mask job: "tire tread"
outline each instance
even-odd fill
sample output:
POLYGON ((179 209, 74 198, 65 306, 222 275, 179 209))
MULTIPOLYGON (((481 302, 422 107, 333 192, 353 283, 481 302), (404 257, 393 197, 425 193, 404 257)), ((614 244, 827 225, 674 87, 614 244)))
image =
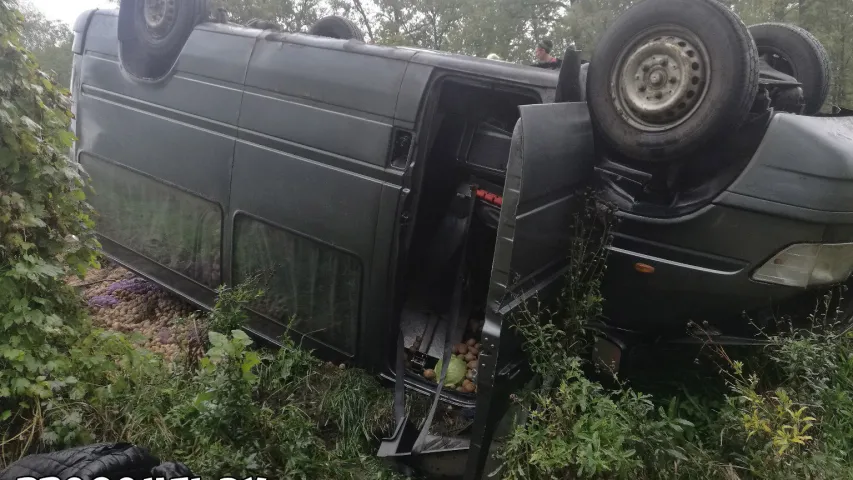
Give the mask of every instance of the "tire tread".
POLYGON ((742 118, 728 130, 734 132, 745 122, 755 101, 759 86, 759 75, 760 65, 758 52, 754 42, 746 26, 740 17, 723 4, 716 0, 703 0, 709 3, 713 3, 734 22, 740 24, 742 27, 740 34, 746 33, 739 40, 743 47, 742 51, 746 53, 746 61, 748 65, 747 76, 750 82, 748 86, 742 93, 742 97, 740 100, 740 110, 744 112, 742 118))
POLYGON ((334 15, 322 18, 313 25, 308 32, 314 35, 321 35, 316 33, 318 29, 336 24, 341 27, 349 31, 352 36, 352 38, 360 41, 364 41, 364 34, 356 23, 344 17, 334 15))
POLYGON ((828 53, 822 44, 812 33, 805 29, 795 25, 779 22, 765 22, 749 26, 750 30, 757 27, 772 27, 787 30, 799 36, 806 41, 816 55, 821 70, 820 75, 827 80, 822 82, 818 91, 813 96, 819 101, 813 101, 813 105, 807 105, 807 114, 816 113, 824 103, 828 97, 831 85, 831 61, 828 53))

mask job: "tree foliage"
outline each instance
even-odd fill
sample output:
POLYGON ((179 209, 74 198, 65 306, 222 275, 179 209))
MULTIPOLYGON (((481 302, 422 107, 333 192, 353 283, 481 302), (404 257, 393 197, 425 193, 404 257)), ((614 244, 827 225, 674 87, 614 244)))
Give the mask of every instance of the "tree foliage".
POLYGON ((214 8, 225 8, 231 16, 232 22, 245 23, 253 19, 273 20, 283 27, 286 31, 301 31, 307 26, 317 21, 324 12, 320 0, 297 0, 253 1, 214 0, 210 2, 214 8))
MULTIPOLYGON (((635 0, 335 0, 330 2, 283 0, 215 0, 216 5, 230 12, 234 21, 244 22, 256 17, 276 21, 291 31, 300 31, 322 16, 332 14, 343 15, 358 23, 371 41, 384 44, 413 46, 454 52, 483 57, 492 52, 512 62, 532 63, 532 52, 539 38, 550 38, 559 52, 572 44, 588 57, 594 52, 597 41, 617 16, 633 4, 635 0)), ((853 5, 850 0, 724 0, 748 25, 768 21, 780 21, 800 25, 815 34, 829 51, 833 64, 834 82, 829 100, 833 103, 849 105, 853 89, 853 5)))
POLYGON ((55 20, 50 20, 30 2, 25 0, 20 2, 18 6, 24 17, 20 34, 21 45, 35 56, 41 68, 54 74, 58 84, 66 88, 70 85, 72 54, 73 33, 69 25, 61 21, 55 20))
MULTIPOLYGON (((274 21, 288 31, 304 31, 319 18, 333 14, 345 16, 358 23, 371 42, 392 45, 412 46, 453 52, 482 57, 492 53, 512 62, 530 63, 538 39, 550 38, 559 52, 572 44, 589 58, 602 34, 617 16, 633 4, 635 0, 300 0, 210 0, 213 7, 227 10, 232 21, 246 23, 254 19, 274 21)), ((853 3, 849 0, 723 0, 749 25, 769 21, 787 22, 802 26, 817 36, 828 50, 833 63, 833 82, 829 102, 850 106, 853 89, 853 3)), ((50 68, 54 68, 54 59, 62 59, 57 70, 62 76, 70 71, 70 57, 54 56, 53 50, 42 45, 59 45, 63 34, 55 23, 47 21, 37 13, 30 13, 34 18, 26 23, 25 36, 40 40, 48 37, 53 40, 28 45, 50 68), (52 34, 27 34, 30 25, 36 30, 52 34)))

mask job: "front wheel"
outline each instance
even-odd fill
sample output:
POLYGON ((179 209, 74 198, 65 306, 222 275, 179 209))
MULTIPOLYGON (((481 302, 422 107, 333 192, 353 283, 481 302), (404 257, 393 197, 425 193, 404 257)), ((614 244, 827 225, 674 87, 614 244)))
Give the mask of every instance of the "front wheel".
POLYGON ((642 161, 659 162, 680 159, 723 134, 734 131, 746 120, 758 90, 759 69, 758 52, 747 28, 731 10, 715 0, 645 0, 630 8, 605 32, 590 63, 587 88, 590 111, 597 130, 610 145, 628 157, 642 161))

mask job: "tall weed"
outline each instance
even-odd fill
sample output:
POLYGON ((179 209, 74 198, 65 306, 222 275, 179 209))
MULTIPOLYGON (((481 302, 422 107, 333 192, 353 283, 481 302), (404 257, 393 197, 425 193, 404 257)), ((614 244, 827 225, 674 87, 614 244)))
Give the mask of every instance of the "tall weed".
POLYGON ((604 274, 612 223, 611 211, 590 200, 585 212, 575 219, 575 242, 570 253, 571 268, 557 304, 544 305, 534 301, 514 319, 538 380, 518 400, 526 411, 498 454, 503 463, 499 475, 509 479, 637 478, 641 479, 696 478, 828 479, 853 477, 853 464, 850 454, 853 443, 853 333, 843 329, 840 298, 843 288, 818 302, 813 314, 766 338, 767 346, 753 350, 745 361, 732 359, 726 349, 709 342, 710 352, 719 366, 722 390, 718 397, 703 391, 696 393, 684 386, 674 394, 654 396, 641 393, 613 374, 604 385, 590 376, 592 364, 588 362, 591 340, 602 311, 601 281, 604 274))

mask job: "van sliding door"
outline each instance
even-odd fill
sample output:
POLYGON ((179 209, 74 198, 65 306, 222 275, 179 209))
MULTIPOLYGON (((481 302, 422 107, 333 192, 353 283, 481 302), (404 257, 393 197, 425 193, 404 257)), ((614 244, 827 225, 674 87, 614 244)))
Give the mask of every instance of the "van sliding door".
POLYGON ((571 239, 571 223, 580 206, 579 190, 587 185, 592 176, 594 164, 594 147, 589 113, 585 102, 521 106, 521 117, 513 134, 491 278, 478 375, 478 392, 475 419, 465 479, 482 479, 494 431, 507 409, 510 394, 528 379, 525 373, 525 359, 518 337, 511 327, 510 318, 533 296, 544 302, 558 294, 567 270, 571 239))

